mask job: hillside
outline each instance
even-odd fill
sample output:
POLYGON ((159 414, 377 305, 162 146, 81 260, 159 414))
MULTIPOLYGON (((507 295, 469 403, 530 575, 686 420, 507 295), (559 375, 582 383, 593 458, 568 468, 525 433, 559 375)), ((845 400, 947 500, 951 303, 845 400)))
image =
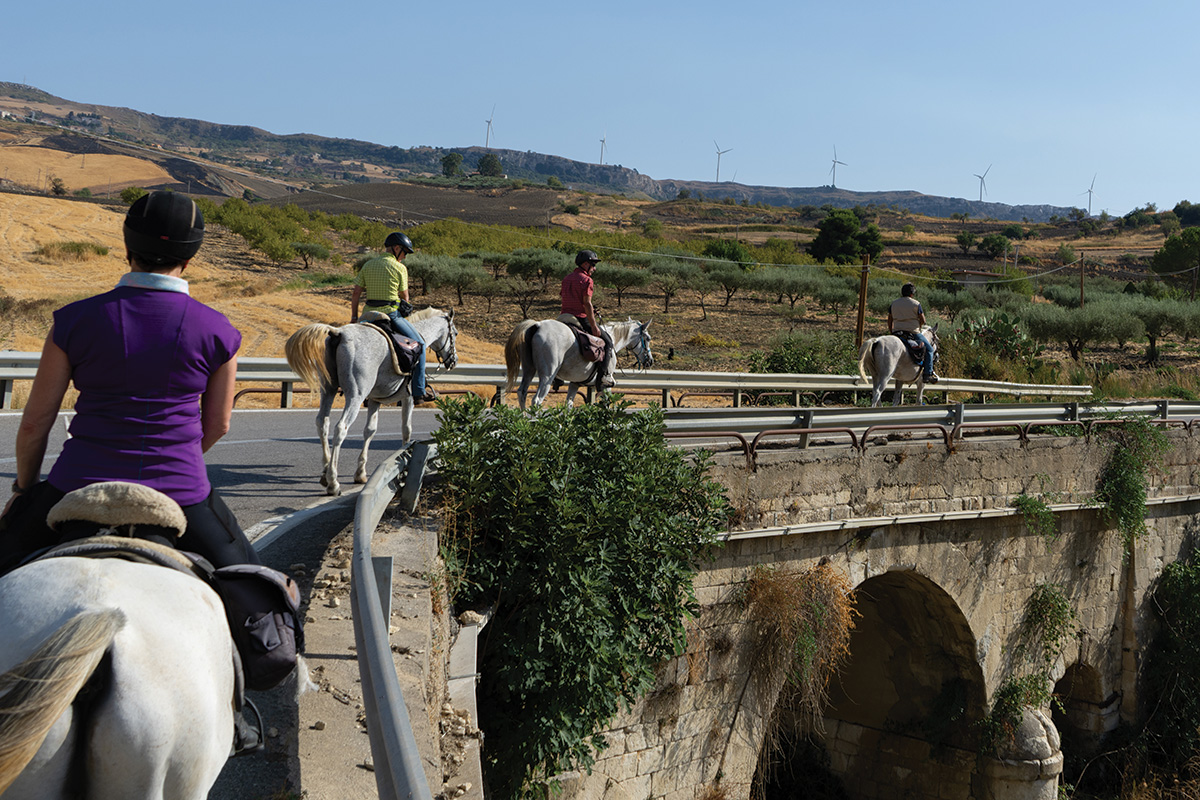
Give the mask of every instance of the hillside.
POLYGON ((181 190, 231 196, 247 191, 265 198, 284 196, 292 188, 334 183, 363 183, 441 174, 441 158, 451 152, 462 153, 464 170, 474 170, 485 153, 498 155, 508 177, 544 185, 552 176, 573 189, 661 200, 674 199, 683 190, 706 198, 778 206, 822 206, 849 207, 872 204, 929 216, 947 217, 953 214, 1012 221, 1042 222, 1071 213, 1069 208, 1046 205, 1012 205, 926 195, 911 191, 853 192, 832 187, 778 187, 652 178, 625 166, 592 164, 539 153, 480 147, 391 147, 362 141, 303 134, 277 135, 253 126, 226 125, 185 118, 162 117, 125 108, 94 105, 63 99, 21 84, 0 82, 0 112, 11 126, 0 126, 0 134, 30 135, 30 128, 43 130, 42 140, 65 152, 127 153, 134 147, 169 173, 181 190), (48 134, 56 128, 88 134, 81 142, 48 134))

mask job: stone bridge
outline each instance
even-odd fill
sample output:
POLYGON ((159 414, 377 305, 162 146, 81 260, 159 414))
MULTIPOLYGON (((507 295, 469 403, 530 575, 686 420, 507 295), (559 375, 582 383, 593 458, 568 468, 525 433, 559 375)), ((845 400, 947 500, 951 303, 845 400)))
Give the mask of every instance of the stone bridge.
POLYGON ((795 780, 794 795, 811 793, 815 761, 853 798, 935 798, 939 800, 1053 798, 1065 755, 1089 755, 1107 731, 1139 718, 1138 671, 1155 623, 1148 597, 1160 572, 1190 548, 1200 507, 1199 446, 1188 429, 1171 428, 1163 470, 1150 474, 1146 532, 1127 555, 1121 535, 1091 502, 1112 447, 1107 437, 969 438, 948 449, 943 442, 901 437, 858 451, 829 446, 760 452, 754 473, 741 455, 717 456, 714 473, 726 485, 739 517, 739 527, 695 581, 702 612, 690 625, 687 651, 663 667, 656 689, 605 733, 609 744, 590 773, 564 776, 566 796, 594 800, 738 800, 749 797, 764 748, 774 750, 775 781, 795 780), (758 565, 801 571, 826 563, 853 585, 857 616, 847 663, 828 687, 829 702, 811 737, 781 678, 763 665, 761 636, 739 597, 749 575, 758 565), (1020 672, 1014 652, 1028 600, 1040 584, 1058 585, 1075 612, 1078 629, 1054 667, 1053 676, 1065 710, 1028 713, 1014 745, 981 754, 979 721, 987 715, 998 687, 1020 672), (1060 533, 1050 538, 1031 530, 1012 502, 1022 492, 1050 502, 1060 533))

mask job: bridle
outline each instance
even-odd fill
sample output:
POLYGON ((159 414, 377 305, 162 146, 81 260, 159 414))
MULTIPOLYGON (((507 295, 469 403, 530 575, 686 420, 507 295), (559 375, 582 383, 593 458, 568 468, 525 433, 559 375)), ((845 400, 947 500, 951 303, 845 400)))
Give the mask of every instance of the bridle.
POLYGON ((639 323, 637 338, 634 344, 631 348, 636 360, 638 369, 646 369, 652 364, 653 358, 650 350, 649 341, 650 341, 645 324, 639 323))
POLYGON ((450 370, 454 368, 457 364, 456 341, 457 331, 452 319, 448 318, 446 319, 448 331, 447 335, 441 348, 431 345, 439 362, 445 369, 450 370))

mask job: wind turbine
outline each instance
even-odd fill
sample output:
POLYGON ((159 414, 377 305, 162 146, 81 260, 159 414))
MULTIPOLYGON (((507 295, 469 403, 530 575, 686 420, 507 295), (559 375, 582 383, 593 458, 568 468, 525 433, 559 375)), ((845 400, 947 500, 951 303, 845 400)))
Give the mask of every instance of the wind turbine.
POLYGON ((975 177, 979 178, 980 182, 980 188, 979 201, 981 202, 986 190, 985 178, 990 170, 991 164, 982 175, 975 173, 975 177))
POLYGON ((601 144, 600 157, 600 165, 604 165, 604 158, 606 146, 606 132, 605 135, 599 140, 601 144))
POLYGON ((1089 196, 1088 211, 1088 216, 1091 217, 1091 208, 1093 191, 1096 178, 1096 174, 1094 174, 1093 180, 1090 185, 1088 190, 1081 194, 1085 193, 1089 196))
POLYGON ((492 112, 488 119, 486 121, 487 127, 487 131, 485 141, 485 149, 489 147, 490 143, 490 135, 492 131, 492 123, 494 116, 495 106, 494 104, 492 112))
POLYGON ((714 145, 716 148, 717 159, 716 172, 716 182, 719 183, 719 173, 720 161, 721 155, 732 150, 732 148, 728 148, 724 150, 720 149, 718 145, 714 139, 714 145))
POLYGON ((836 189, 836 167, 839 163, 844 166, 847 164, 838 160, 835 145, 834 149, 834 153, 832 161, 831 173, 831 187, 836 189))

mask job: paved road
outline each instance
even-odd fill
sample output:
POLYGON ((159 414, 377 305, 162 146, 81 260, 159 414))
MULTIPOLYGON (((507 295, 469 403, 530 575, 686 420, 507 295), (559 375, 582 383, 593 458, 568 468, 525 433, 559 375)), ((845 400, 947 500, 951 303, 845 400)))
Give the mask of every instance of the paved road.
MULTIPOLYGON (((209 476, 252 539, 262 535, 273 519, 330 502, 319 482, 320 448, 315 429, 315 411, 311 409, 288 410, 235 410, 230 432, 206 454, 209 476)), ((7 488, 15 476, 15 439, 20 412, 0 412, 0 496, 7 502, 7 488)), ((385 407, 380 413, 380 426, 369 453, 368 470, 373 470, 386 456, 401 447, 399 410, 385 407)), ((357 489, 352 477, 361 445, 364 416, 360 413, 340 460, 339 476, 347 493, 357 489)), ((62 447, 70 415, 64 412, 53 430, 43 468, 44 477, 62 447)), ((431 408, 414 410, 414 439, 424 438, 437 426, 436 411, 431 408)), ((341 409, 335 409, 332 419, 335 423, 341 409)))

